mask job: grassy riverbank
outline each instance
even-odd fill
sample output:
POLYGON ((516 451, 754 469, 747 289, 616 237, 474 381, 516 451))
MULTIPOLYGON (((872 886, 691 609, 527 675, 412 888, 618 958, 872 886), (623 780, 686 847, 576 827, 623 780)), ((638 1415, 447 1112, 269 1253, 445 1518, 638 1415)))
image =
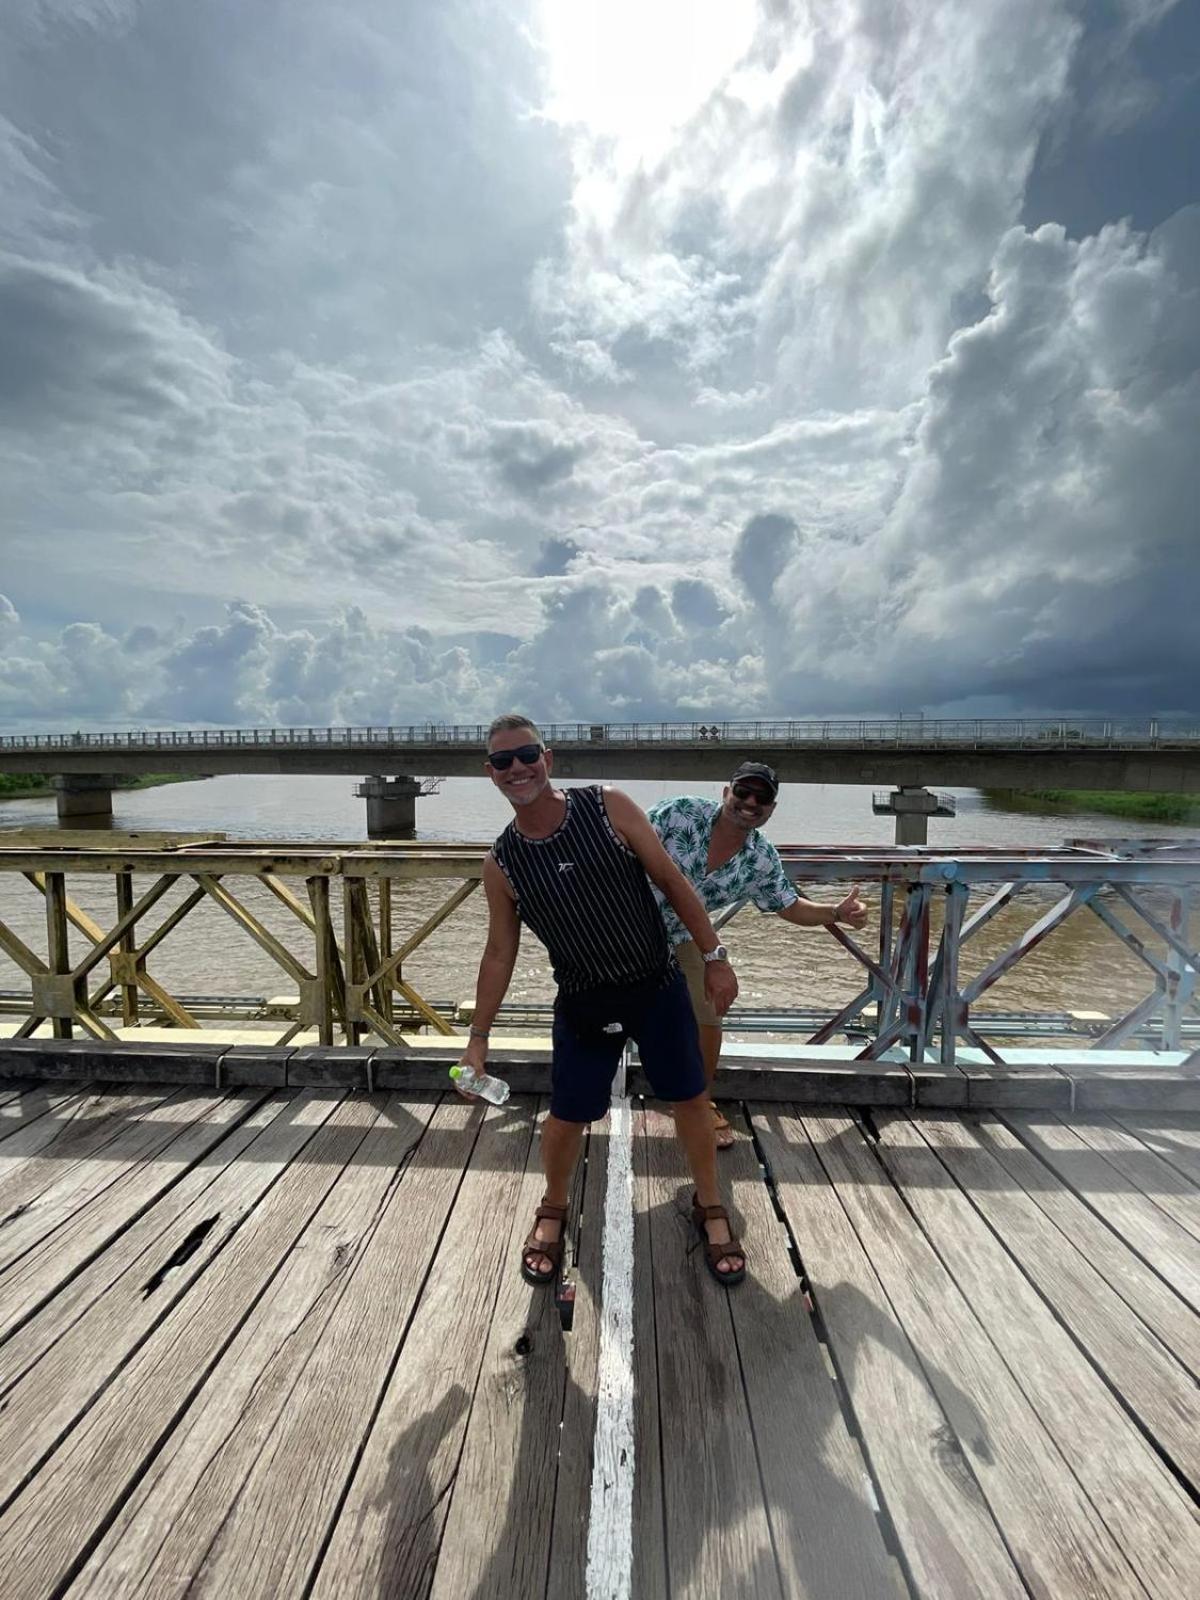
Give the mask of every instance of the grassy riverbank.
POLYGON ((1165 793, 1133 793, 1121 791, 1024 790, 985 789, 981 791, 991 806, 1003 810, 1065 814, 1099 813, 1132 819, 1168 823, 1200 823, 1200 796, 1165 793))
MULTIPOLYGON (((10 774, 0 773, 0 800, 16 800, 46 797, 54 793, 51 777, 38 774, 10 774)), ((181 782, 200 781, 185 774, 146 774, 119 778, 115 788, 122 791, 143 789, 181 782)))

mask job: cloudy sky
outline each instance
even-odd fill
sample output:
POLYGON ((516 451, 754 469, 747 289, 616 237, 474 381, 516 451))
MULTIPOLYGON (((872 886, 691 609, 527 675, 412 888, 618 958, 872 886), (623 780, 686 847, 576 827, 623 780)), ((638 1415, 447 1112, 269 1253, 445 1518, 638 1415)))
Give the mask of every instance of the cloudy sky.
POLYGON ((515 701, 544 719, 1067 710, 1200 710, 1200 4, 1189 0, 298 0, 6 0, 0 103, 0 724, 10 727, 478 720, 515 701))

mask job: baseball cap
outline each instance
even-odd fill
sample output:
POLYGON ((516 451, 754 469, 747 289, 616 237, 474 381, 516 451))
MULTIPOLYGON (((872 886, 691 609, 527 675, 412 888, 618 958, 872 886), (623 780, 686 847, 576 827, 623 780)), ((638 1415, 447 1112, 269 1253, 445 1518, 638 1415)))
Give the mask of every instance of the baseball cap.
POLYGON ((775 770, 767 764, 749 761, 740 764, 732 774, 731 783, 744 779, 752 779, 764 784, 770 791, 773 798, 778 793, 779 783, 775 770))

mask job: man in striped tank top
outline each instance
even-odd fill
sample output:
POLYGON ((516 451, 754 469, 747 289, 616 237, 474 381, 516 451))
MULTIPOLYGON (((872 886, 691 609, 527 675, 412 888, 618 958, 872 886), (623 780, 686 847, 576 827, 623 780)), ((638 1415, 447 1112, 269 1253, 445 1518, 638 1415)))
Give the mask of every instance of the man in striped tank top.
POLYGON ((737 980, 699 897, 669 857, 644 812, 625 794, 605 786, 556 790, 551 781, 553 759, 534 724, 518 714, 497 717, 488 734, 487 771, 516 813, 485 860, 483 879, 490 916, 487 942, 479 969, 473 1025, 464 1059, 477 1071, 485 1070, 489 1032, 510 983, 524 922, 548 949, 558 990, 554 1011, 551 1106, 540 1133, 546 1192, 522 1251, 521 1273, 534 1284, 552 1283, 560 1270, 570 1182, 586 1125, 605 1116, 625 1038, 633 1037, 655 1095, 673 1105, 676 1130, 695 1184, 693 1217, 710 1274, 726 1288, 744 1280, 746 1259, 722 1205, 716 1171, 716 1147, 698 1031, 686 981, 675 961, 650 883, 659 887, 696 944, 705 965, 704 987, 717 1013, 723 1015, 737 994, 737 980))

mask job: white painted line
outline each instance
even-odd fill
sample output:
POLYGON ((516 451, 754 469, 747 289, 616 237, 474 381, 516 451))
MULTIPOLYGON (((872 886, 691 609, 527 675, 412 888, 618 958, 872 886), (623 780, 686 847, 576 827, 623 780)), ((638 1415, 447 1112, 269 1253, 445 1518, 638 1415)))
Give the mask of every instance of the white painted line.
POLYGON ((634 1235, 631 1110, 622 1071, 611 1105, 603 1240, 602 1301, 598 1362, 597 1402, 586 1572, 586 1600, 629 1600, 632 1583, 633 1545, 634 1421, 633 1328, 632 1316, 634 1235))

